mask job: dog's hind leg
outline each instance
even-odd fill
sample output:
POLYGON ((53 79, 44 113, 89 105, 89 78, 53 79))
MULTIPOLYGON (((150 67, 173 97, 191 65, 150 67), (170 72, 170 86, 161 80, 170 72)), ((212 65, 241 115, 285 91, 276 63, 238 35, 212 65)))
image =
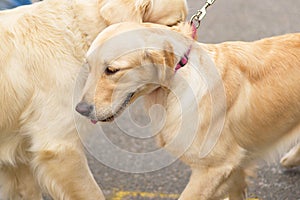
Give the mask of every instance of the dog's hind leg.
POLYGON ((287 168, 296 167, 296 166, 300 166, 300 144, 299 144, 293 148, 282 158, 280 162, 281 162, 281 165, 287 168))
POLYGON ((103 200, 105 199, 99 187, 93 177, 89 169, 84 152, 79 141, 73 140, 78 136, 75 134, 73 135, 69 135, 71 143, 59 143, 59 141, 50 141, 56 146, 49 149, 42 149, 35 153, 32 165, 33 165, 35 174, 37 177, 42 188, 48 192, 53 199, 68 200, 103 200))
POLYGON ((6 199, 13 200, 40 200, 42 199, 42 195, 39 188, 37 183, 34 178, 31 170, 28 166, 23 164, 18 164, 20 165, 11 166, 13 165, 6 166, 2 166, 0 170, 1 189, 2 197, 3 199, 8 200, 6 199))

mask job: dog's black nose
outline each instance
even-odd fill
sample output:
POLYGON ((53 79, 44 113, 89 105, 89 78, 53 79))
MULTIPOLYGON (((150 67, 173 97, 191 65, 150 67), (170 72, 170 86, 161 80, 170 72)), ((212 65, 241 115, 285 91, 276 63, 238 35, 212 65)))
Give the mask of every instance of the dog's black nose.
POLYGON ((82 101, 83 102, 78 103, 75 109, 77 112, 84 116, 88 117, 90 115, 94 108, 94 106, 82 101))

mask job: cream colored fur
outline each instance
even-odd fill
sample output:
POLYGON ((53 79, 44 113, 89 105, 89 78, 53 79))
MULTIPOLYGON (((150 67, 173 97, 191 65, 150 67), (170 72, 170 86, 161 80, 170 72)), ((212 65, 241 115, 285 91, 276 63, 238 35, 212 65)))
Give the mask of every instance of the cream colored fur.
POLYGON ((290 34, 268 38, 253 42, 228 42, 220 44, 202 44, 192 40, 188 37, 191 31, 189 26, 182 26, 174 31, 182 32, 178 34, 167 32, 165 27, 151 24, 140 25, 129 23, 123 23, 106 28, 95 40, 87 54, 87 58, 91 72, 84 90, 83 101, 95 107, 89 118, 101 121, 111 121, 118 110, 122 110, 122 102, 128 99, 128 94, 135 92, 133 97, 129 98, 131 103, 143 94, 150 104, 158 103, 164 106, 166 110, 166 122, 159 134, 160 144, 176 156, 183 151, 181 159, 191 167, 192 173, 189 183, 181 195, 179 200, 208 200, 228 197, 233 200, 246 198, 247 177, 251 171, 251 166, 259 159, 280 147, 290 144, 299 138, 300 102, 300 87, 299 83, 300 71, 300 34, 290 34), (217 119, 210 124, 212 114, 212 108, 220 105, 212 104, 211 99, 212 94, 221 96, 222 87, 225 91, 226 115, 221 134, 215 146, 207 156, 201 157, 201 146, 206 132, 210 126, 215 127, 221 117, 222 109, 216 109, 217 119), (183 124, 180 116, 187 111, 191 113, 190 105, 192 98, 187 97, 189 88, 193 89, 198 104, 197 113, 199 121, 195 121, 195 115, 183 115, 188 122, 194 122, 199 124, 195 139, 188 149, 184 153, 184 144, 192 134, 186 126, 186 131, 183 136, 175 136, 179 129, 183 124), (156 46, 160 49, 140 49, 119 57, 113 57, 102 52, 121 52, 122 48, 114 46, 102 47, 110 37, 116 36, 120 37, 129 32, 136 33, 132 39, 128 34, 128 42, 122 45, 131 47, 134 41, 142 47, 156 46), (180 56, 186 52, 190 45, 192 46, 188 64, 175 73, 175 65, 179 62, 180 56), (210 79, 213 74, 208 74, 212 69, 216 69, 223 83, 210 79), (211 93, 203 78, 203 74, 206 80, 211 80, 211 93), (178 99, 184 99, 183 104, 179 104, 178 99), (152 83, 157 80, 161 85, 152 83), (170 145, 175 140, 176 144, 170 145))
POLYGON ((84 56, 90 45, 100 31, 112 23, 130 20, 139 22, 144 21, 158 22, 167 25, 172 25, 184 20, 186 13, 186 2, 182 0, 176 0, 174 7, 170 8, 170 1, 174 6, 174 0, 168 1, 152 0, 46 0, 34 4, 0 12, 0 103, 1 107, 0 122, 0 181, 2 198, 14 200, 21 199, 31 200, 42 199, 41 192, 47 192, 55 199, 101 200, 105 198, 89 170, 82 146, 76 131, 73 116, 74 112, 73 101, 75 83, 79 72, 84 60, 84 56), (168 12, 161 13, 159 9, 163 9, 168 12), (155 10, 158 3, 161 7, 155 10))

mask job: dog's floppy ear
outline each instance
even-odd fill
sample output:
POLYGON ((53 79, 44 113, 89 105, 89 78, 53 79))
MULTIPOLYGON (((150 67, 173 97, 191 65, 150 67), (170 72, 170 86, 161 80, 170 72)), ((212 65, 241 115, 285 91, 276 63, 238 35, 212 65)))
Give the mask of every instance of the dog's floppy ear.
POLYGON ((141 23, 143 21, 143 17, 149 8, 150 9, 151 4, 152 0, 107 0, 102 4, 102 8, 100 10, 100 14, 108 25, 126 21, 132 21, 141 23))
POLYGON ((172 70, 175 65, 175 56, 173 47, 169 42, 165 42, 164 45, 163 56, 164 54, 164 61, 166 65, 167 66, 171 68, 172 70))
POLYGON ((164 82, 170 78, 166 77, 171 74, 173 74, 174 69, 175 65, 176 59, 173 49, 172 45, 170 43, 166 42, 164 44, 164 49, 162 50, 146 50, 144 56, 152 62, 150 63, 152 63, 157 66, 158 71, 157 76, 158 74, 158 80, 162 83, 166 83, 164 82), (168 71, 171 71, 172 73, 168 73, 168 71))

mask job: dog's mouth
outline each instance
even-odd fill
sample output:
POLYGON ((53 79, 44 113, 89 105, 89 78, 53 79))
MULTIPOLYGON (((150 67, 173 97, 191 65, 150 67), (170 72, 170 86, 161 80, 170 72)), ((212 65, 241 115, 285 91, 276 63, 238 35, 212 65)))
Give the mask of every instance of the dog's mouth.
MULTIPOLYGON (((122 113, 126 108, 129 104, 131 100, 135 93, 136 92, 131 92, 133 93, 129 93, 125 99, 124 101, 116 112, 112 115, 104 119, 99 120, 99 121, 104 122, 110 122, 112 121, 122 113)), ((93 120, 92 122, 94 123, 93 120)))

